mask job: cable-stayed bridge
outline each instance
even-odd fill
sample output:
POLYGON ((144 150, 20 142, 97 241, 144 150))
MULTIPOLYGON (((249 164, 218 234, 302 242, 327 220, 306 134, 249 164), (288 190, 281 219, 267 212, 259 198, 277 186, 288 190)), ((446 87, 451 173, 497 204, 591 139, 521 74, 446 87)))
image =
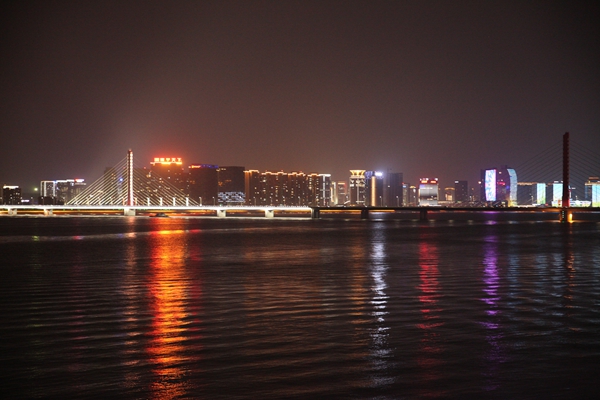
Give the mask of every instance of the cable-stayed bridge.
POLYGON ((112 206, 116 205, 127 206, 176 206, 195 207, 199 206, 198 202, 186 195, 183 188, 179 188, 172 183, 155 172, 135 165, 133 161, 133 153, 130 149, 126 157, 115 166, 107 169, 101 178, 95 181, 80 193, 68 201, 66 205, 75 206, 112 206))

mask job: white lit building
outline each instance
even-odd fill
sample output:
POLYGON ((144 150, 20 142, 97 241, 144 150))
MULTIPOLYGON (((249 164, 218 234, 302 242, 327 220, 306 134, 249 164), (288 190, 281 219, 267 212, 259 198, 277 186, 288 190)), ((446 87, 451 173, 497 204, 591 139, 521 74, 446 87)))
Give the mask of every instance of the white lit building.
POLYGON ((420 179, 419 192, 419 206, 438 206, 438 179, 436 178, 433 179, 425 178, 420 179))

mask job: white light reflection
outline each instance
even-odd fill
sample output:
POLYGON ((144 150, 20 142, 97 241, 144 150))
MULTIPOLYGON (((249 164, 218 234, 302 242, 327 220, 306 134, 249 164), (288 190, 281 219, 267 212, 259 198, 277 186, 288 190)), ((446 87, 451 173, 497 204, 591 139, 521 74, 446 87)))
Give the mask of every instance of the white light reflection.
POLYGON ((388 266, 386 262, 385 239, 385 232, 382 228, 381 230, 374 230, 375 236, 372 240, 372 245, 370 258, 371 262, 371 267, 370 271, 373 284, 371 288, 373 295, 371 301, 373 311, 372 314, 376 319, 374 326, 371 330, 370 334, 372 342, 370 351, 373 368, 378 373, 371 377, 372 381, 372 387, 380 388, 393 383, 395 379, 387 374, 391 368, 390 360, 392 356, 388 341, 390 327, 387 325, 386 320, 388 314, 387 305, 389 297, 386 293, 387 286, 386 277, 388 266))

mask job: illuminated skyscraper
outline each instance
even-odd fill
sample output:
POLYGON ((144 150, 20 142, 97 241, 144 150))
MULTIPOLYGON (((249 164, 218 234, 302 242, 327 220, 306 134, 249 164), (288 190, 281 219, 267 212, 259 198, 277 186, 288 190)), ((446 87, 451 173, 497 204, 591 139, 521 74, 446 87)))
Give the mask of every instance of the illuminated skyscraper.
POLYGON ((245 172, 245 181, 246 203, 248 205, 298 206, 306 206, 329 205, 331 197, 331 179, 329 174, 324 174, 296 172, 287 173, 282 171, 278 172, 271 172, 267 171, 262 173, 255 170, 249 170, 245 172))
POLYGON ((354 206, 359 205, 365 205, 365 199, 366 195, 365 190, 365 170, 350 170, 351 174, 349 179, 350 205, 354 206))
POLYGON ((348 182, 344 181, 340 181, 336 182, 336 189, 337 191, 336 196, 338 204, 339 205, 344 205, 350 201, 348 197, 348 182))
POLYGON ((20 205, 22 201, 21 188, 17 186, 4 185, 2 193, 2 204, 9 205, 20 205))
POLYGON ((245 196, 247 205, 261 205, 260 201, 261 197, 261 180, 260 182, 261 175, 258 170, 248 170, 244 171, 245 177, 245 196))
POLYGON ((501 168, 497 168, 482 170, 482 201, 493 202, 501 202, 511 206, 517 204, 517 191, 518 186, 517 175, 514 169, 510 169, 506 166, 501 166, 501 168))
POLYGON ((420 179, 419 192, 419 206, 438 206, 438 178, 433 179, 425 178, 420 179))
POLYGON ((151 173, 153 182, 159 184, 163 181, 169 182, 173 186, 179 189, 183 193, 188 194, 187 179, 187 174, 184 172, 182 158, 178 157, 155 157, 151 163, 151 173))
POLYGON ((455 200, 455 188, 453 187, 446 187, 444 190, 444 200, 448 202, 454 202, 455 200))
POLYGON ((329 206, 331 203, 331 174, 326 174, 311 173, 306 175, 305 190, 304 188, 305 193, 306 205, 321 206, 329 206))
POLYGON ((55 191, 56 197, 55 204, 65 204, 79 194, 86 188, 86 184, 84 179, 67 179, 63 180, 55 180, 55 191))
POLYGON ((408 206, 413 207, 418 205, 418 189, 416 186, 412 185, 409 183, 403 183, 403 201, 402 205, 404 206, 408 206))
MULTIPOLYGON (((555 181, 546 185, 546 204, 556 207, 561 207, 562 205, 563 186, 563 182, 559 181, 555 181)), ((569 198, 571 195, 570 186, 569 188, 569 198)))
POLYGON ((383 204, 384 182, 383 173, 378 171, 365 171, 365 205, 370 206, 382 206, 383 204))
POLYGON ((600 177, 594 176, 589 178, 585 185, 585 200, 590 201, 592 207, 600 207, 600 177))
POLYGON ((41 181, 40 186, 40 192, 39 192, 41 197, 55 197, 56 195, 56 186, 55 181, 41 181))
POLYGON ((41 181, 40 184, 39 193, 38 204, 43 205, 52 205, 56 204, 56 185, 55 181, 41 181))

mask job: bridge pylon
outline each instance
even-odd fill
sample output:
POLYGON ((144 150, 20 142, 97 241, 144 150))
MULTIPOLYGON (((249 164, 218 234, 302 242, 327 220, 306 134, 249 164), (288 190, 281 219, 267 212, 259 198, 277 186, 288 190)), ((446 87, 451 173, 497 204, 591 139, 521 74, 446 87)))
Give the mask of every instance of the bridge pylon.
POLYGON ((134 190, 133 186, 134 178, 133 180, 134 175, 133 168, 133 150, 129 148, 127 156, 127 162, 126 169, 127 173, 126 177, 127 181, 127 206, 134 206, 134 190))
POLYGON ((563 174, 562 207, 565 208, 570 208, 569 183, 569 132, 566 132, 563 136, 563 174))

